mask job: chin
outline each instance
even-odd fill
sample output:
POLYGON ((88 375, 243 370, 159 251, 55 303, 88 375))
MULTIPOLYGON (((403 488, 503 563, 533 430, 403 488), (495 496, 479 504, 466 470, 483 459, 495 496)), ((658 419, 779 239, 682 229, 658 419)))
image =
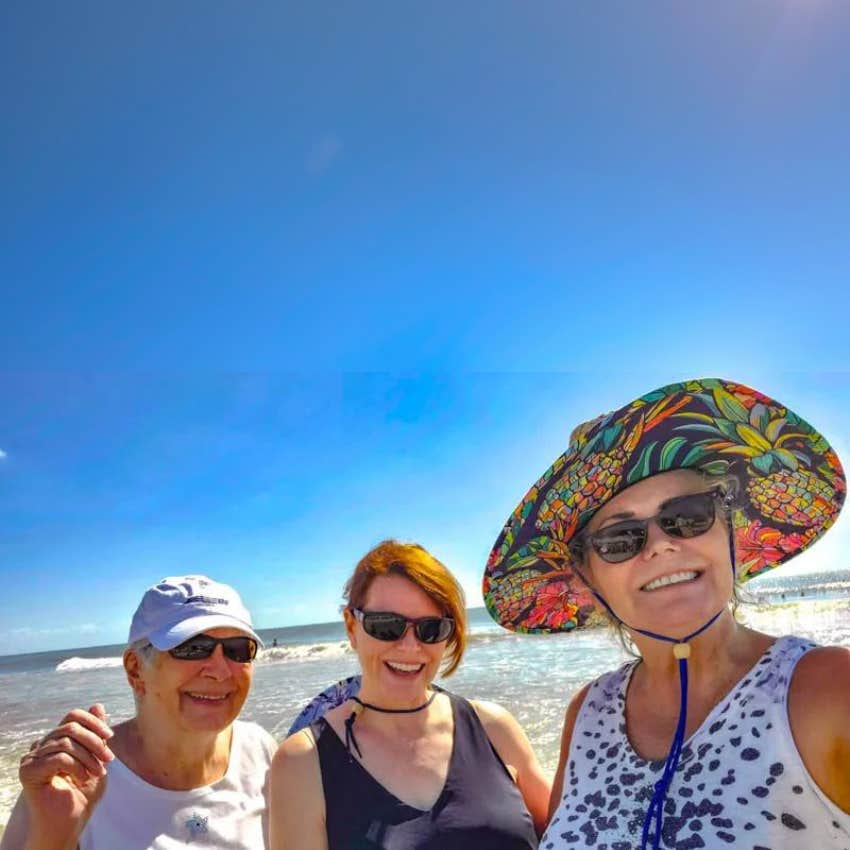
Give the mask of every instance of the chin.
POLYGON ((641 627, 673 638, 681 638, 700 629, 716 615, 727 607, 727 602, 719 602, 713 606, 707 606, 703 605, 698 608, 683 605, 678 607, 672 606, 665 611, 663 620, 654 619, 651 623, 641 625, 641 627))
POLYGON ((218 733, 222 732, 229 728, 236 719, 236 714, 225 718, 214 719, 212 718, 184 718, 182 725, 187 732, 195 732, 218 733))

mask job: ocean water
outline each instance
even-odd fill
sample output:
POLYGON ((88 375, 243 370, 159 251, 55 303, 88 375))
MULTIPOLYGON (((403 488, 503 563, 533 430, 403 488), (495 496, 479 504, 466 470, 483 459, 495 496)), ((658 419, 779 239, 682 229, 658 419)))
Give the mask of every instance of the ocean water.
MULTIPOLYGON (((586 682, 622 662, 626 654, 610 630, 602 629, 572 635, 528 636, 509 633, 496 626, 482 608, 470 612, 470 644, 460 670, 443 684, 461 695, 500 702, 513 712, 523 725, 546 771, 555 773, 562 719, 569 698, 586 682)), ((110 646, 0 657, 0 831, 17 796, 17 765, 29 743, 51 729, 69 709, 103 701, 114 723, 131 716, 134 706, 121 665, 122 646, 110 646)), ((333 623, 261 631, 266 647, 258 657, 253 689, 241 716, 259 723, 280 739, 305 703, 326 686, 357 671, 356 656, 349 650, 341 623, 333 623)), ((771 592, 768 605, 743 605, 739 617, 752 626, 774 635, 797 634, 824 644, 850 645, 850 583, 809 592, 803 599, 793 589, 771 592)))

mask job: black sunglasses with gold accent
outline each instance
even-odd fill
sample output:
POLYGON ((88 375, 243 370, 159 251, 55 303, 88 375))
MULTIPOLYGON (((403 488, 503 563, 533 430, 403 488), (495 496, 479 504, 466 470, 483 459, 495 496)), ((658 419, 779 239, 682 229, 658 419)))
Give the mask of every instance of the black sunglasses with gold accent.
POLYGON ((200 660, 208 658, 213 654, 217 645, 221 645, 225 657, 235 662, 242 663, 249 663, 255 658, 258 648, 258 644, 253 638, 246 636, 238 636, 223 638, 218 638, 202 633, 187 640, 168 651, 171 656, 180 660, 200 660))
POLYGON ((719 500, 727 510, 736 497, 722 488, 716 488, 710 491, 674 497, 665 502, 655 516, 642 519, 626 519, 609 525, 594 533, 584 535, 599 557, 609 563, 621 563, 633 558, 643 550, 647 542, 649 522, 655 522, 664 533, 675 538, 693 538, 706 533, 712 528, 716 517, 716 504, 719 500))
POLYGON ((360 621, 366 634, 378 640, 390 642, 400 640, 407 631, 408 627, 412 625, 417 639, 424 644, 434 644, 448 640, 455 631, 455 620, 449 616, 409 618, 395 612, 372 612, 359 609, 351 609, 356 618, 360 621))

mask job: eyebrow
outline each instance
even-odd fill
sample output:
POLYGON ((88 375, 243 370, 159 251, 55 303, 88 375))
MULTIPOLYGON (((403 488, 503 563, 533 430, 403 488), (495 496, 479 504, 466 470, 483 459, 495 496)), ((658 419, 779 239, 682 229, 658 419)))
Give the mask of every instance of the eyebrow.
POLYGON ((614 514, 607 517, 602 521, 603 524, 609 520, 622 519, 626 519, 634 517, 636 515, 634 511, 625 511, 618 513, 614 514))

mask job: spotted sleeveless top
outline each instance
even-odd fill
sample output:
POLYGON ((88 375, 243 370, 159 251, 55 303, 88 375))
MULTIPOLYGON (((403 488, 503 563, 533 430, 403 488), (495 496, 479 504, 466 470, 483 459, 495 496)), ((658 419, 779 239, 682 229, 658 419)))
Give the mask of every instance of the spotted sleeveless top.
MULTIPOLYGON (((795 665, 814 643, 791 636, 778 639, 734 688, 712 711, 685 745, 665 803, 661 846, 670 850, 733 848, 740 850, 775 850, 804 847, 819 850, 850 850, 850 817, 829 800, 812 780, 793 741, 787 710, 788 688, 795 665)), ((565 771, 563 797, 540 843, 541 850, 593 847, 597 850, 634 850, 640 846, 644 817, 665 762, 644 760, 633 750, 626 736, 624 707, 627 688, 637 660, 597 679, 590 688, 577 718, 565 771)))

